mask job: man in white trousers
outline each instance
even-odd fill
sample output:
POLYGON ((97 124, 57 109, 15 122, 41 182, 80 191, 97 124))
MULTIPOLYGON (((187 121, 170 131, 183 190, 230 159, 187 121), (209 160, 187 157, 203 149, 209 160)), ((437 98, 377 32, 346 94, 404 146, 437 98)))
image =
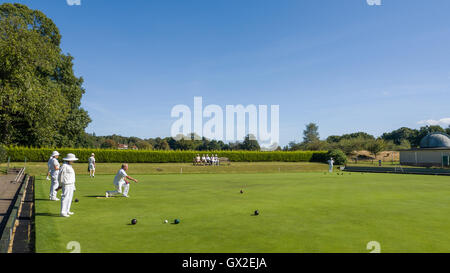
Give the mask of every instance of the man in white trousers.
POLYGON ((333 158, 330 158, 330 160, 328 160, 329 166, 329 172, 332 173, 333 172, 334 162, 335 162, 333 158))
POLYGON ((128 170, 128 164, 122 164, 121 168, 116 175, 114 179, 114 185, 116 189, 115 191, 107 191, 105 195, 106 197, 107 198, 121 194, 125 197, 129 197, 128 193, 130 185, 129 184, 129 180, 131 180, 137 183, 138 183, 138 180, 131 177, 127 175, 126 171, 128 170))
POLYGON ((88 167, 91 179, 92 178, 96 177, 95 176, 95 155, 96 154, 92 153, 90 158, 89 159, 89 163, 88 167))
POLYGON ((58 181, 62 189, 61 202, 61 211, 60 213, 61 217, 69 217, 75 213, 70 211, 72 201, 74 192, 76 190, 75 183, 76 181, 75 176, 75 172, 73 168, 73 162, 78 160, 74 154, 69 153, 63 160, 65 161, 59 172, 58 181))
POLYGON ((48 162, 48 171, 50 175, 51 182, 50 191, 49 197, 51 201, 60 201, 57 197, 57 189, 59 188, 58 177, 59 172, 60 168, 60 164, 58 161, 59 153, 56 151, 54 151, 51 157, 48 162))

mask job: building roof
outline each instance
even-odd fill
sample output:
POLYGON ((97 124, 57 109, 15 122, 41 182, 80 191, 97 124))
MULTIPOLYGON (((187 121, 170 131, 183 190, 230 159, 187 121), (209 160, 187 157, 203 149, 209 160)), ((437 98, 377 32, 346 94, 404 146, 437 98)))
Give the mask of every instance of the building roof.
POLYGON ((422 139, 420 143, 420 148, 424 149, 437 148, 450 148, 450 136, 446 134, 442 133, 431 133, 422 139))

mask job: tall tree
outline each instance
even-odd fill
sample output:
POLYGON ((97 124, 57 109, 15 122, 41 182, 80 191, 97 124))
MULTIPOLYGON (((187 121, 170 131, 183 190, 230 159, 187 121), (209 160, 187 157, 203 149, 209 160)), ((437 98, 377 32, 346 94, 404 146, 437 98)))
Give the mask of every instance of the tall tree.
POLYGON ((368 143, 367 146, 367 150, 373 154, 375 158, 379 155, 378 154, 384 150, 386 145, 385 141, 382 139, 376 139, 378 140, 373 140, 368 143))
POLYGON ((303 132, 304 137, 303 138, 303 142, 306 144, 319 141, 320 140, 318 131, 319 127, 314 123, 309 123, 311 124, 306 125, 306 129, 303 132))
POLYGON ((242 144, 240 145, 242 150, 256 151, 260 151, 261 149, 260 145, 259 144, 254 135, 249 134, 249 135, 246 136, 242 144))
POLYGON ((83 79, 75 76, 73 70, 73 57, 61 53, 60 44, 61 37, 58 29, 55 24, 40 11, 30 9, 24 5, 4 3, 0 7, 0 102, 2 106, 0 110, 0 142, 8 145, 12 144, 34 146, 71 146, 84 137, 84 130, 91 121, 86 111, 80 108, 81 98, 85 91, 82 87, 83 79))

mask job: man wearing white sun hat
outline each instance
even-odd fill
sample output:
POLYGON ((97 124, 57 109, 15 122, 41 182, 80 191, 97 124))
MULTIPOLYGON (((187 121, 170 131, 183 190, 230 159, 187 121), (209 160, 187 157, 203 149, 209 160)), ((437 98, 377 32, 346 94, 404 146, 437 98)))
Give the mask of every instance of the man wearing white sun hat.
POLYGON ((56 151, 54 151, 51 156, 51 157, 48 162, 48 173, 50 176, 51 180, 50 193, 49 197, 51 201, 60 201, 57 197, 57 190, 59 186, 58 180, 58 176, 60 168, 60 163, 58 162, 58 158, 60 154, 56 151))
POLYGON ((70 209, 73 197, 73 194, 76 189, 75 184, 75 172, 72 165, 74 161, 78 160, 74 154, 69 153, 63 160, 65 161, 59 172, 58 181, 62 189, 61 202, 61 217, 68 217, 74 214, 70 209))

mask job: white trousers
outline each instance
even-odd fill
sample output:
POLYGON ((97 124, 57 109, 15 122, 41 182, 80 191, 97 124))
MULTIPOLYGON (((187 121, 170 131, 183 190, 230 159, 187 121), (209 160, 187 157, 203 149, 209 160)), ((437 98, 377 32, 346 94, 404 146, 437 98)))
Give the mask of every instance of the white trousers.
POLYGON ((123 194, 123 196, 128 196, 128 192, 129 192, 130 185, 125 182, 119 182, 119 184, 117 185, 115 185, 116 190, 114 191, 108 191, 108 195, 111 196, 120 195, 118 194, 123 194))
POLYGON ((75 190, 75 186, 73 185, 65 185, 62 187, 61 204, 61 215, 67 215, 70 211, 71 206, 74 192, 75 190))
POLYGON ((51 181, 50 192, 50 196, 49 194, 50 199, 56 199, 57 197, 57 190, 59 186, 59 183, 57 179, 58 175, 58 173, 56 173, 51 175, 51 181))
POLYGON ((333 168, 334 166, 333 165, 329 165, 329 172, 332 173, 333 172, 333 168))

